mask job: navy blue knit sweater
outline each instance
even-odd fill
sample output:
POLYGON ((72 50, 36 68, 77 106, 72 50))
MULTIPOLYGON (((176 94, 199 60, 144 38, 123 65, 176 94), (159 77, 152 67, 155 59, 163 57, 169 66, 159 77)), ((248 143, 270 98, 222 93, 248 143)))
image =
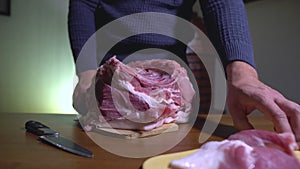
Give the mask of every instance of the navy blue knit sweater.
MULTIPOLYGON (((111 21, 126 15, 142 12, 158 12, 170 14, 181 17, 187 20, 191 20, 192 11, 192 7, 196 0, 70 0, 68 22, 70 40, 75 62, 83 46, 88 39, 95 31, 111 21)), ((209 37, 220 56, 224 66, 230 62, 236 60, 244 61, 255 67, 253 51, 247 20, 246 14, 242 0, 200 0, 201 7, 203 14, 205 24, 209 37)), ((126 55, 141 49, 148 48, 160 48, 168 50, 183 58, 184 60, 185 54, 186 46, 175 39, 157 34, 140 35, 126 39, 119 43, 116 47, 112 48, 106 56, 106 58, 115 55, 126 55), (134 47, 128 48, 128 44, 133 44, 134 47)), ((90 69, 94 69, 98 66, 94 59, 86 62, 84 67, 75 69, 79 72, 90 69)))

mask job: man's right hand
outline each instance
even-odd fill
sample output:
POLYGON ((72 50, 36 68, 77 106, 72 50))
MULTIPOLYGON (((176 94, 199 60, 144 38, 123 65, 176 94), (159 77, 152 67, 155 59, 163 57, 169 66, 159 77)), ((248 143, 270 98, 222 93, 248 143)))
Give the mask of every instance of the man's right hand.
POLYGON ((96 102, 95 91, 95 78, 97 71, 98 70, 88 70, 78 74, 78 80, 79 80, 74 90, 73 95, 73 106, 74 108, 78 113, 83 115, 89 112, 96 112, 98 111, 97 100, 96 102))

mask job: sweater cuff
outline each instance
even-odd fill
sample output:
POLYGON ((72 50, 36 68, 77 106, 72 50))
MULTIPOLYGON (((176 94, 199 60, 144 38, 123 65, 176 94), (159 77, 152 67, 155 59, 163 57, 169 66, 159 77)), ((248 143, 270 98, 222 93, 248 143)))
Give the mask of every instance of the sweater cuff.
POLYGON ((220 55, 227 56, 222 58, 226 58, 226 61, 223 61, 224 66, 226 67, 230 62, 237 61, 243 61, 249 64, 253 67, 256 68, 254 57, 254 52, 252 46, 247 43, 245 43, 238 41, 240 42, 231 42, 226 44, 226 48, 225 46, 223 53, 222 51, 220 55))

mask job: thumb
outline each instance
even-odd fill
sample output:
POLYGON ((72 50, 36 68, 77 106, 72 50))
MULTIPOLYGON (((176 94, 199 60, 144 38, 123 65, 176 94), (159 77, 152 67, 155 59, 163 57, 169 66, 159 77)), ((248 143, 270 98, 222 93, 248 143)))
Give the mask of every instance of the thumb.
POLYGON ((79 90, 79 88, 77 85, 76 87, 73 94, 72 99, 72 103, 73 101, 72 105, 73 107, 78 113, 83 115, 87 113, 87 107, 84 95, 81 94, 79 90))

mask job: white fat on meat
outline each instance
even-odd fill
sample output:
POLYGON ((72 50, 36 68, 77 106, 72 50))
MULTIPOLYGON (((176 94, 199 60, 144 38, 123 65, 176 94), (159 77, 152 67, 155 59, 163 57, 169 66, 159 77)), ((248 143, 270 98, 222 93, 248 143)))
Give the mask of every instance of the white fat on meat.
POLYGON ((198 151, 191 155, 181 159, 175 160, 170 163, 170 168, 175 169, 300 169, 300 162, 297 158, 294 152, 298 147, 293 134, 287 133, 278 134, 273 132, 258 130, 245 130, 231 136, 227 139, 219 142, 213 141, 204 144, 198 151))
POLYGON ((238 140, 232 141, 225 140, 220 142, 215 141, 209 142, 203 145, 198 151, 191 155, 187 157, 177 160, 175 160, 170 163, 170 167, 173 169, 221 169, 219 168, 226 169, 254 169, 254 159, 251 155, 253 148, 249 146, 243 142, 238 140), (237 162, 235 158, 240 157, 244 157, 237 162))
MULTIPOLYGON (((137 61, 128 63, 128 66, 138 69, 153 68, 165 71, 166 72, 171 75, 171 78, 175 78, 174 83, 177 83, 181 97, 182 101, 181 110, 178 111, 178 115, 175 121, 179 123, 184 123, 188 122, 189 118, 189 114, 191 113, 192 109, 192 101, 195 95, 195 91, 191 82, 187 74, 187 71, 179 64, 175 61, 170 60, 158 59, 151 59, 153 60, 141 61, 137 61)), ((166 88, 168 89, 162 89, 165 90, 170 90, 170 88, 166 88)), ((169 92, 173 92, 175 91, 171 91, 169 92)))
POLYGON ((119 113, 123 115, 124 117, 125 118, 130 120, 136 122, 144 123, 151 122, 159 118, 165 108, 165 104, 164 103, 165 101, 163 97, 159 97, 156 99, 146 94, 141 92, 135 91, 133 86, 128 82, 120 80, 115 84, 119 84, 119 87, 115 86, 113 86, 112 91, 112 95, 114 102, 114 104, 119 113), (140 111, 133 106, 130 102, 128 102, 129 98, 129 94, 128 91, 135 95, 146 102, 149 106, 150 107, 148 110, 144 111, 140 111))
POLYGON ((195 95, 195 91, 185 69, 175 61, 163 59, 156 59, 130 62, 126 65, 121 62, 113 57, 99 68, 96 78, 96 95, 100 112, 89 112, 82 117, 81 120, 88 132, 95 127, 99 128, 104 127, 109 127, 122 129, 149 130, 162 126, 164 124, 174 122, 181 123, 185 123, 189 121, 189 117, 192 112, 192 101, 195 95))

